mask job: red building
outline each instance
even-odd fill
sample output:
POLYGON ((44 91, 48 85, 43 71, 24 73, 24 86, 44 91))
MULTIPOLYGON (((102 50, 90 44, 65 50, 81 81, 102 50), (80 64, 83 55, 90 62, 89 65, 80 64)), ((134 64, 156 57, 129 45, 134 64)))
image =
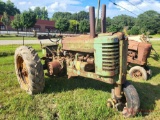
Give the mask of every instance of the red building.
POLYGON ((54 21, 44 20, 37 20, 36 24, 35 24, 34 28, 31 28, 37 31, 38 32, 53 32, 55 29, 54 25, 55 27, 55 22, 54 21))
MULTIPOLYGON (((34 27, 30 29, 32 30, 30 31, 35 30, 38 32, 54 32, 56 30, 54 26, 55 26, 55 21, 43 20, 37 20, 37 21, 34 27)), ((0 14, 0 29, 1 31, 5 31, 6 29, 4 25, 1 21, 2 14, 1 16, 0 14)), ((11 31, 15 31, 17 30, 13 28, 10 26, 12 25, 8 26, 8 30, 11 31)), ((15 18, 12 16, 10 16, 11 21, 15 18)))

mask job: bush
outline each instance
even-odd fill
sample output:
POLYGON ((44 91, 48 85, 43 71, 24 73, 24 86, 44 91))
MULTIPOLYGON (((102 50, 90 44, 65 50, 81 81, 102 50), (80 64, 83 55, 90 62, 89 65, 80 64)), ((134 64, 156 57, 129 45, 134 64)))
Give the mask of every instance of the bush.
POLYGON ((139 27, 135 26, 133 26, 130 31, 130 34, 133 35, 138 35, 139 33, 139 27))

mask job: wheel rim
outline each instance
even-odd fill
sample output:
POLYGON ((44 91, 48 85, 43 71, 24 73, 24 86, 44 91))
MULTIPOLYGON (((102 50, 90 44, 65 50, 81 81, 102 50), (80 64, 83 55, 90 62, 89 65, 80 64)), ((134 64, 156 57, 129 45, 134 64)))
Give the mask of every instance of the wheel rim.
POLYGON ((22 57, 20 56, 18 56, 17 59, 17 65, 18 75, 20 79, 20 84, 23 89, 28 90, 29 83, 28 72, 26 65, 22 57))
POLYGON ((142 78, 142 74, 139 70, 135 70, 134 72, 133 70, 132 77, 137 78, 137 79, 142 78))

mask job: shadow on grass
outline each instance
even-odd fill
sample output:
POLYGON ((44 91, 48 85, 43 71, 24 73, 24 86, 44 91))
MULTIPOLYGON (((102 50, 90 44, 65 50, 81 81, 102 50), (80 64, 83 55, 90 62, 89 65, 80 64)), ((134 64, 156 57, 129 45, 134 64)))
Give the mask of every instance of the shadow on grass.
MULTIPOLYGON (((78 88, 87 89, 102 90, 100 91, 110 92, 113 87, 113 85, 112 85, 98 81, 86 78, 80 77, 78 77, 67 79, 67 77, 57 77, 59 78, 53 77, 55 78, 47 78, 45 79, 46 83, 45 90, 44 89, 44 94, 55 93, 66 91, 68 91, 73 90, 78 88)), ((149 83, 143 83, 136 81, 131 81, 129 80, 134 86, 136 89, 139 95, 140 99, 141 105, 139 113, 140 115, 145 116, 151 113, 152 112, 156 112, 154 111, 156 103, 155 102, 160 99, 160 84, 156 85, 153 85, 149 83)), ((157 69, 157 73, 153 73, 155 74, 158 74, 158 70, 160 70, 160 68, 155 68, 153 69, 157 69)))
POLYGON ((106 91, 110 92, 113 86, 114 85, 106 84, 108 83, 103 83, 103 82, 87 78, 81 77, 73 77, 69 79, 68 80, 67 76, 65 77, 60 77, 46 78, 45 80, 46 82, 45 89, 44 93, 50 93, 55 92, 53 93, 59 92, 73 90, 79 88, 88 89, 92 89, 106 91))
MULTIPOLYGON (((139 113, 141 113, 143 117, 144 116, 151 114, 149 113, 155 112, 159 112, 160 110, 158 111, 155 110, 155 107, 157 107, 156 105, 156 101, 160 99, 160 84, 156 85, 153 85, 149 83, 144 83, 132 81, 129 81, 133 84, 137 91, 139 95, 140 101, 140 109, 139 113)), ((158 106, 159 107, 160 109, 160 106, 158 106)))
POLYGON ((151 78, 159 74, 160 74, 160 67, 150 66, 149 65, 150 70, 151 68, 152 74, 151 78))
POLYGON ((150 55, 151 58, 157 61, 160 60, 160 55, 157 53, 150 55))

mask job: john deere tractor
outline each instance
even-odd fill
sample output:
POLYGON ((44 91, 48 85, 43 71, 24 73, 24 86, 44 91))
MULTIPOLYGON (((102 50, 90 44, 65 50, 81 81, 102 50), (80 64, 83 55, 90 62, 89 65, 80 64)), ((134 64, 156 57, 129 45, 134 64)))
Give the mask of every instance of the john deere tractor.
POLYGON ((64 37, 61 41, 57 41, 54 45, 49 45, 44 47, 45 55, 42 59, 44 60, 44 64, 42 66, 41 60, 35 50, 31 47, 25 46, 21 46, 16 49, 14 58, 15 60, 15 68, 18 81, 22 89, 26 90, 30 94, 35 94, 39 93, 43 91, 45 86, 45 81, 44 74, 43 70, 48 70, 48 75, 53 77, 66 75, 70 78, 76 76, 80 76, 100 81, 115 85, 111 91, 111 98, 106 103, 108 107, 116 108, 120 110, 121 109, 124 116, 129 117, 135 116, 138 111, 139 111, 140 103, 139 97, 135 87, 126 80, 127 68, 127 59, 128 43, 128 39, 122 32, 107 34, 105 26, 106 20, 106 5, 103 5, 102 8, 101 29, 102 29, 100 34, 96 34, 95 29, 95 7, 89 7, 90 25, 90 35, 81 35, 74 37, 64 37))

